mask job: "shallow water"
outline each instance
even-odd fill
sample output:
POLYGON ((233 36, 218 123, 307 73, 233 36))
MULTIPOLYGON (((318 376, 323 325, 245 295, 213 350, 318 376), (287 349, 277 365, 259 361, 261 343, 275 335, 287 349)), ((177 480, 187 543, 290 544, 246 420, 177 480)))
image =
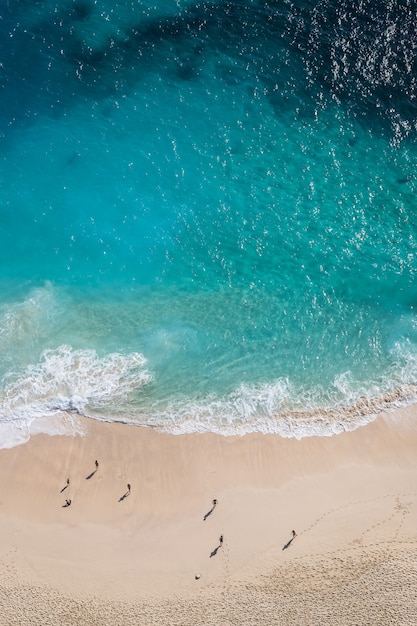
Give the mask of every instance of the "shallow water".
POLYGON ((210 431, 223 433, 276 432, 284 436, 327 435, 364 424, 379 410, 416 400, 417 333, 415 309, 416 237, 416 32, 412 3, 299 2, 165 3, 159 9, 134 2, 84 2, 7 2, 1 16, 0 210, 0 414, 2 445, 11 445, 39 429, 54 432, 65 417, 79 413, 101 419, 118 419, 176 432, 210 431))

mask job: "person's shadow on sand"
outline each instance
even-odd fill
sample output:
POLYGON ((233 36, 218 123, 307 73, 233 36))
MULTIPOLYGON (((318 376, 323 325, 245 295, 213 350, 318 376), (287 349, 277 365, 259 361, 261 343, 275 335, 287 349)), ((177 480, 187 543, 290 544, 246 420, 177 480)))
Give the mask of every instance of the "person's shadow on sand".
POLYGON ((215 498, 212 502, 212 507, 204 516, 203 520, 206 521, 206 520, 213 512, 217 504, 217 500, 215 498))
POLYGON ((67 482, 65 485, 60 491, 60 493, 63 493, 69 486, 69 478, 67 482))
POLYGON ((292 533, 292 536, 290 540, 283 546, 282 550, 285 550, 289 548, 297 535, 296 536, 296 532, 293 529, 292 533))
POLYGON ((284 550, 288 549, 291 545, 294 539, 295 538, 292 538, 283 546, 282 550, 284 550))
POLYGON ((219 545, 211 552, 210 557, 211 558, 215 556, 220 548, 222 547, 223 543, 223 535, 221 535, 219 539, 219 545))
POLYGON ((219 544, 210 554, 210 558, 214 557, 214 555, 215 557, 218 551, 221 546, 219 544))
POLYGON ((118 502, 122 502, 125 499, 130 495, 131 491, 130 485, 128 485, 128 490, 119 498, 118 502))
POLYGON ((96 459, 95 464, 95 470, 93 470, 90 474, 86 476, 86 480, 88 480, 92 478, 96 473, 98 471, 99 465, 98 461, 96 459))

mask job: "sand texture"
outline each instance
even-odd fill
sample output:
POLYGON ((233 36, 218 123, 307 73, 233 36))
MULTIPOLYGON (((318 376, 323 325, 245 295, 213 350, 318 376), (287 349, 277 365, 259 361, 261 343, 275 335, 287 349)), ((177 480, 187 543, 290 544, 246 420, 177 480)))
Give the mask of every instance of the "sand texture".
POLYGON ((328 438, 286 439, 273 435, 222 438, 214 435, 169 436, 138 427, 82 421, 85 437, 35 435, 26 445, 0 451, 0 624, 79 625, 271 625, 275 624, 308 625, 417 625, 417 408, 412 407, 379 417, 375 422, 356 431, 328 438), (212 511, 212 499, 219 501, 212 511))

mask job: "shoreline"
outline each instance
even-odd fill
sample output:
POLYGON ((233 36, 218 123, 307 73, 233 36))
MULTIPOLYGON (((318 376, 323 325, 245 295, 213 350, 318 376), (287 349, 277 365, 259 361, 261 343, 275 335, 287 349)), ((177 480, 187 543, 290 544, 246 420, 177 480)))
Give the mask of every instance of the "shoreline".
MULTIPOLYGON (((228 437, 239 437, 253 435, 275 435, 285 438, 294 438, 298 440, 308 437, 328 437, 354 431, 374 421, 378 416, 417 406, 415 399, 417 386, 413 385, 399 385, 396 389, 371 397, 361 396, 349 405, 336 405, 332 408, 298 409, 286 409, 265 417, 255 417, 251 420, 241 422, 233 419, 229 422, 230 412, 227 418, 218 426, 211 424, 210 428, 189 417, 184 418, 177 415, 175 424, 170 418, 166 423, 153 421, 153 417, 149 416, 142 421, 131 421, 118 416, 118 418, 85 414, 69 401, 66 408, 48 410, 46 415, 40 417, 38 413, 35 419, 12 420, 0 423, 1 450, 25 444, 35 435, 43 434, 51 436, 62 435, 84 435, 82 424, 92 420, 100 423, 124 425, 151 429, 158 433, 177 436, 211 434, 228 437)), ((228 409, 233 412, 233 402, 228 409)))
POLYGON ((363 624, 408 623, 408 614, 417 622, 417 600, 409 597, 417 578, 417 406, 379 415, 375 421, 356 430, 329 437, 310 437, 299 440, 259 434, 231 437, 208 434, 165 435, 148 428, 81 419, 86 436, 62 436, 34 435, 26 445, 0 450, 0 606, 5 624, 26 623, 17 620, 19 599, 25 598, 25 610, 34 623, 69 624, 115 624, 123 613, 125 624, 254 624, 259 613, 266 624, 354 623, 363 624), (347 589, 355 585, 359 574, 363 579, 362 594, 353 590, 345 610, 355 611, 356 604, 373 606, 374 619, 368 611, 338 617, 335 613, 347 589), (39 621, 41 607, 54 606, 59 617, 39 621), (86 617, 86 606, 95 605, 98 622, 86 617), (302 597, 305 616, 298 614, 294 602, 302 597), (392 582, 401 579, 404 605, 397 588, 392 582), (74 608, 65 616, 58 610, 63 604, 74 608), (250 599, 252 615, 243 615, 243 608, 250 599), (177 623, 171 614, 176 605, 180 619, 177 623), (214 497, 219 502, 207 519, 214 497), (327 605, 328 616, 315 617, 327 605), (390 564, 392 575, 381 571, 390 564), (218 549, 220 535, 224 536, 223 545, 218 549), (63 507, 67 498, 71 500, 70 507, 63 507), (382 592, 379 606, 373 604, 382 592), (298 535, 291 541, 293 528, 298 535))

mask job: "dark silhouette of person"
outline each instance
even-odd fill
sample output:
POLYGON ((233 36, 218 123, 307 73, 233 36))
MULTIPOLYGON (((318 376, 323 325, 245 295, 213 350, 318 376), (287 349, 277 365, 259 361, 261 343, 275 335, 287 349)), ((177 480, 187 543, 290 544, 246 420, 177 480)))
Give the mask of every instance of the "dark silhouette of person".
POLYGON ((63 504, 63 508, 65 507, 69 507, 71 504, 71 499, 66 499, 66 501, 64 505, 63 504))
POLYGON ((96 459, 95 462, 95 466, 97 470, 99 466, 99 464, 97 460, 96 459))
POLYGON ((292 536, 294 539, 297 535, 295 531, 296 530, 292 530, 292 536))
POLYGON ((222 546, 223 544, 223 535, 220 535, 219 540, 219 545, 222 546))
POLYGON ((128 493, 130 493, 131 489, 131 485, 129 484, 127 484, 128 493))
POLYGON ((66 483, 69 487, 70 483, 70 479, 68 477, 66 483))
POLYGON ((217 504, 218 503, 217 499, 213 499, 212 503, 213 507, 213 510, 214 508, 217 504))

